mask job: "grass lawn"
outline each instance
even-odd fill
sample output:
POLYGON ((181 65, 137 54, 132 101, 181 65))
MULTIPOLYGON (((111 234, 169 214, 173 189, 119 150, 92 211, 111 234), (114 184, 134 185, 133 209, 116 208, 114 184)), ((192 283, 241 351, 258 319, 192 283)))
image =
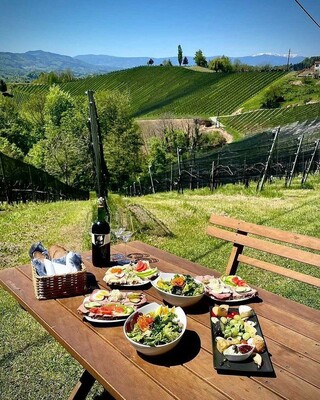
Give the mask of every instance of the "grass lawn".
MULTIPOLYGON (((149 232, 144 235, 142 240, 156 246, 213 269, 224 272, 229 257, 232 244, 207 236, 205 232, 209 218, 212 213, 222 214, 255 223, 311 236, 320 237, 320 220, 315 216, 320 214, 320 176, 309 180, 309 189, 301 189, 298 180, 288 189, 283 188, 284 181, 279 181, 271 185, 266 185, 264 191, 259 194, 255 193, 255 185, 245 190, 242 185, 228 185, 216 190, 213 194, 207 189, 195 191, 186 191, 183 195, 175 193, 165 193, 136 198, 127 199, 128 203, 137 203, 144 207, 165 225, 172 234, 168 236, 151 236, 149 232)), ((320 309, 319 289, 306 284, 301 283, 254 268, 239 265, 238 273, 249 282, 273 292, 315 308, 320 309)), ((320 270, 313 267, 279 259, 274 256, 266 256, 264 261, 275 262, 285 267, 310 274, 320 278, 320 270)), ((254 254, 248 248, 246 255, 254 254)))
MULTIPOLYGON (((320 237, 320 175, 309 179, 307 189, 300 189, 298 180, 294 181, 291 188, 285 189, 282 181, 266 186, 262 193, 256 194, 254 185, 246 190, 240 185, 230 185, 220 188, 212 193, 207 189, 186 192, 182 195, 175 193, 162 193, 136 198, 122 198, 112 194, 110 201, 112 209, 117 205, 145 210, 145 215, 152 215, 150 220, 138 220, 135 238, 212 268, 224 272, 231 245, 220 240, 207 236, 205 230, 211 213, 221 213, 244 220, 312 236, 320 237)), ((23 311, 12 297, 0 288, 1 325, 0 336, 0 396, 1 400, 30 399, 56 400, 67 397, 80 376, 82 369, 72 358, 27 312, 23 311)), ((48 247, 53 244, 63 245, 72 250, 87 250, 90 246, 89 230, 92 218, 92 201, 83 201, 40 204, 18 205, 11 207, 0 206, 0 269, 7 268, 29 262, 28 251, 31 244, 40 240, 48 247)), ((244 266, 239 268, 239 274, 251 283, 320 310, 319 290, 312 287, 256 270, 244 266)), ((287 263, 287 267, 308 272, 320 278, 320 271, 294 264, 287 263)), ((89 399, 101 399, 102 387, 96 384, 92 390, 89 399)))

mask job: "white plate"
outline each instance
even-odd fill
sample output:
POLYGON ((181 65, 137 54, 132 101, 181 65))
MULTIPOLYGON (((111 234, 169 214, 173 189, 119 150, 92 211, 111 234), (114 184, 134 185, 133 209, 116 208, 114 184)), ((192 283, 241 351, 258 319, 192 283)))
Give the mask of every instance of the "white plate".
POLYGON ((134 284, 122 283, 124 284, 116 283, 108 283, 106 282, 108 286, 113 287, 111 286, 116 286, 126 288, 137 288, 142 287, 149 284, 151 281, 152 280, 148 280, 140 283, 134 284))
POLYGON ((98 319, 90 317, 86 315, 83 317, 90 322, 97 323, 102 323, 102 324, 106 323, 108 324, 122 322, 126 321, 126 319, 130 316, 128 315, 127 315, 123 317, 119 317, 119 319, 114 318, 112 319, 98 319))
MULTIPOLYGON (((114 282, 110 283, 103 279, 106 284, 111 287, 113 286, 117 286, 125 288, 137 288, 145 286, 149 284, 150 282, 158 277, 160 273, 160 271, 158 271, 157 275, 152 276, 152 278, 151 279, 147 279, 140 283, 131 284, 126 282, 127 283, 122 283, 114 282)), ((125 266, 116 266, 112 268, 118 267, 122 269, 125 269, 125 266)), ((121 279, 120 277, 119 279, 121 279)))
POLYGON ((248 300, 256 296, 257 294, 258 293, 254 293, 249 296, 243 298, 235 299, 219 299, 205 292, 205 295, 211 299, 222 303, 236 303, 248 300))
POLYGON ((200 301, 204 295, 205 288, 203 283, 193 278, 194 282, 195 282, 203 286, 204 291, 200 294, 192 296, 178 295, 167 292, 163 290, 157 286, 157 282, 161 279, 165 281, 171 281, 175 275, 185 276, 187 274, 173 273, 165 273, 161 272, 157 278, 151 282, 152 286, 159 292, 164 300, 170 304, 175 306, 186 307, 193 305, 200 301))
POLYGON ((155 302, 152 302, 140 308, 133 313, 129 316, 126 323, 124 324, 123 329, 124 334, 127 339, 136 350, 143 354, 150 356, 154 356, 166 353, 177 345, 185 332, 187 324, 187 318, 185 313, 181 307, 175 307, 175 312, 177 316, 179 321, 182 323, 183 327, 181 332, 178 338, 171 342, 166 344, 155 346, 151 346, 139 343, 135 341, 128 337, 127 332, 127 327, 130 322, 135 316, 138 313, 146 314, 151 311, 154 311, 161 305, 155 302))

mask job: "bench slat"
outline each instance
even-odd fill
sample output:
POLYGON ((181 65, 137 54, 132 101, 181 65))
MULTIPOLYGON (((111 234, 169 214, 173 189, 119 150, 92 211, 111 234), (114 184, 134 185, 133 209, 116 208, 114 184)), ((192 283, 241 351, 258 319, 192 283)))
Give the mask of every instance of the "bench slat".
POLYGON ((212 236, 245 246, 246 246, 265 252, 283 257, 303 263, 315 266, 320 267, 320 255, 289 247, 271 242, 267 242, 263 240, 246 236, 241 234, 235 233, 211 226, 207 227, 207 233, 212 236))
POLYGON ((282 267, 260 260, 247 256, 241 253, 238 257, 238 261, 252 266, 272 272, 303 282, 315 286, 320 287, 320 279, 312 276, 301 273, 282 267))
POLYGON ((304 247, 311 249, 320 251, 320 239, 290 232, 283 231, 279 229, 258 225, 239 220, 234 218, 218 215, 212 214, 210 218, 210 222, 214 224, 247 232, 253 234, 262 236, 268 238, 304 247))

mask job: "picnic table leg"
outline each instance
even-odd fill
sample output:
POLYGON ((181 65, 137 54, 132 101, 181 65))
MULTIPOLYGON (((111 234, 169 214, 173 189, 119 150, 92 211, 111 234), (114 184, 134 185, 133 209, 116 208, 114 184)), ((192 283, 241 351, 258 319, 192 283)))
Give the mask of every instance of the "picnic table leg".
POLYGON ((81 400, 85 399, 92 387, 95 381, 95 378, 86 370, 85 370, 69 396, 68 400, 81 400))

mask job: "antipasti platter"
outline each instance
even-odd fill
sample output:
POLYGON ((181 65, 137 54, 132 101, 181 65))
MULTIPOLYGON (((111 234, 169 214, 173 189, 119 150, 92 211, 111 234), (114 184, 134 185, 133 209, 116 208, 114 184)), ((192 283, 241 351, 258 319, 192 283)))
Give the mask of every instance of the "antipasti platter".
POLYGON ((196 279, 204 284, 205 290, 205 294, 210 298, 218 302, 229 303, 237 303, 242 302, 257 296, 257 290, 249 286, 247 282, 240 277, 236 275, 224 275, 219 278, 215 278, 214 276, 210 275, 203 276, 197 276, 196 279))
POLYGON ((229 308, 229 305, 215 306, 210 308, 210 319, 212 336, 214 367, 219 373, 244 375, 274 376, 274 371, 265 340, 257 317, 254 311, 251 307, 245 305, 229 308))
POLYGON ((128 264, 121 266, 114 266, 108 269, 103 279, 108 286, 134 287, 145 286, 149 284, 151 280, 157 277, 159 273, 158 268, 150 266, 149 261, 138 260, 137 262, 131 262, 128 264))

